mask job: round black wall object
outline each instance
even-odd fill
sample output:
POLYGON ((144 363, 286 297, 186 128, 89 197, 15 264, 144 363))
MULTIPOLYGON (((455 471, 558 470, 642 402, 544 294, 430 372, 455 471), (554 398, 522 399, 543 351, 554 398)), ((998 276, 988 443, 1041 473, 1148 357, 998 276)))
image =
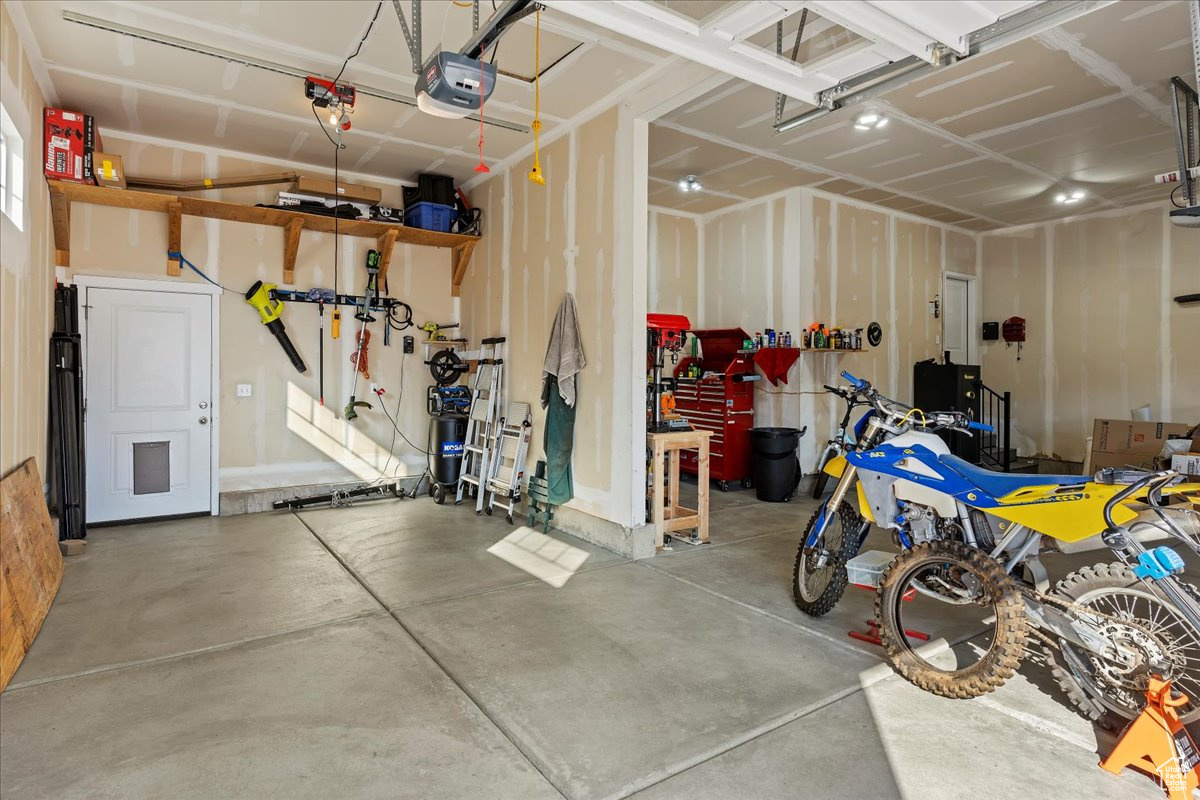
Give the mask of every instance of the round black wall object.
POLYGON ((883 334, 882 329, 879 323, 872 321, 867 328, 867 340, 872 347, 876 347, 881 343, 883 334))
POLYGON ((440 386, 447 386, 457 382, 462 374, 466 373, 469 368, 452 349, 445 349, 436 353, 428 363, 435 383, 440 386))

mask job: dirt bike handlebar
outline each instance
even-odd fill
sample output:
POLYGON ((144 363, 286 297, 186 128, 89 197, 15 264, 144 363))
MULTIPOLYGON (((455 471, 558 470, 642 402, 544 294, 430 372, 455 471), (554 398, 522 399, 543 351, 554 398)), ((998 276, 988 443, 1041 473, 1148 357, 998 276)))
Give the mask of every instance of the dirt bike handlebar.
POLYGON ((871 384, 866 380, 857 378, 847 371, 843 370, 840 375, 858 390, 863 391, 870 388, 871 384))

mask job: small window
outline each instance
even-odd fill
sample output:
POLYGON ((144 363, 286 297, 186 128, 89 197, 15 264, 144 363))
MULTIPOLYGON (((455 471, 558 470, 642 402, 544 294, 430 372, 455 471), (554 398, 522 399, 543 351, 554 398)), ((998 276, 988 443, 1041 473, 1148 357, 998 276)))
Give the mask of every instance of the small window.
POLYGON ((24 142, 6 109, 0 104, 0 209, 19 230, 23 230, 23 208, 25 168, 25 155, 24 142))

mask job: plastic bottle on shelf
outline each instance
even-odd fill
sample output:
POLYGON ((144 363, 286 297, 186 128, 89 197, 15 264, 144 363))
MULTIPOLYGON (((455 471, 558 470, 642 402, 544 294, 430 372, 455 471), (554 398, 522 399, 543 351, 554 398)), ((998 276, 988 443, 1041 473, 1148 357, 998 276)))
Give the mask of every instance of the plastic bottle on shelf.
POLYGON ((776 347, 776 332, 772 329, 768 328, 766 331, 767 347, 772 348, 776 347))
POLYGON ((792 337, 790 331, 784 331, 784 348, 792 348, 792 337))

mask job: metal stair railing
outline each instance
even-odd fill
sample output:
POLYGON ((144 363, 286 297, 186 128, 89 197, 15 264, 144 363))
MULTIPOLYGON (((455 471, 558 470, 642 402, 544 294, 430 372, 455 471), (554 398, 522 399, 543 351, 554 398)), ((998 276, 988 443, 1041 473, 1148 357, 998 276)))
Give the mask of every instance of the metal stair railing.
POLYGON ((980 434, 980 457, 982 465, 1004 472, 1010 472, 1012 465, 1011 440, 1011 392, 998 393, 980 381, 976 381, 975 385, 980 401, 981 417, 980 421, 993 427, 995 432, 988 434, 980 434))

